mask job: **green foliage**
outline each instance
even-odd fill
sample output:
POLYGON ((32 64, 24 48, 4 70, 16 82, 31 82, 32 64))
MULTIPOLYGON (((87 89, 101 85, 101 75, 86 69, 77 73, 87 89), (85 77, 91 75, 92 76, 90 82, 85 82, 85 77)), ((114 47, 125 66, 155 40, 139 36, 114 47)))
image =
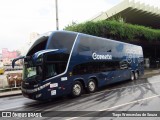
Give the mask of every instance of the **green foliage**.
POLYGON ((139 40, 148 41, 160 41, 160 30, 155 29, 151 29, 151 28, 138 25, 134 25, 123 22, 120 22, 116 20, 104 20, 102 21, 93 22, 89 21, 84 23, 71 25, 67 26, 64 30, 79 32, 88 34, 96 36, 108 38, 120 40, 135 41, 139 40))

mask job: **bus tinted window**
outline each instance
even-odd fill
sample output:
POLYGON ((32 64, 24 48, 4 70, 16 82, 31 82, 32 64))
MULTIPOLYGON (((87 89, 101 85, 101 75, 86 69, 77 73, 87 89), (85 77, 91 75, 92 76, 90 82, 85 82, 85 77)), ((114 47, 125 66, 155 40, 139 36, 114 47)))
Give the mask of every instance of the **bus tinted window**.
POLYGON ((66 64, 68 64, 64 62, 61 62, 57 63, 46 63, 46 69, 45 67, 46 71, 45 69, 46 76, 45 74, 46 78, 48 78, 53 77, 64 72, 66 68, 66 64))
POLYGON ((69 54, 59 53, 58 54, 54 54, 53 56, 53 54, 47 55, 47 59, 45 60, 50 61, 66 61, 66 63, 69 57, 69 54))
POLYGON ((72 33, 69 34, 61 32, 63 33, 59 32, 56 32, 58 33, 55 33, 49 38, 47 46, 47 49, 62 49, 67 50, 65 51, 69 54, 71 50, 77 34, 74 33, 70 34, 72 33))
POLYGON ((73 68, 73 75, 76 75, 89 74, 100 72, 104 72, 116 70, 120 69, 120 67, 119 62, 115 61, 109 61, 107 62, 97 62, 83 63, 78 65, 73 68))
POLYGON ((94 37, 85 36, 81 36, 81 37, 78 47, 78 52, 91 51, 107 52, 112 52, 112 46, 113 46, 111 42, 109 41, 105 42, 107 41, 103 39, 100 41, 101 40, 94 37))
POLYGON ((62 53, 60 54, 56 53, 58 54, 50 54, 46 55, 46 65, 45 67, 46 71, 45 69, 46 76, 45 74, 46 78, 49 78, 55 76, 64 72, 66 68, 67 64, 67 62, 69 55, 67 54, 62 53))
POLYGON ((36 41, 31 48, 28 53, 27 56, 33 55, 35 53, 41 50, 44 50, 46 46, 48 38, 49 37, 42 37, 36 41))

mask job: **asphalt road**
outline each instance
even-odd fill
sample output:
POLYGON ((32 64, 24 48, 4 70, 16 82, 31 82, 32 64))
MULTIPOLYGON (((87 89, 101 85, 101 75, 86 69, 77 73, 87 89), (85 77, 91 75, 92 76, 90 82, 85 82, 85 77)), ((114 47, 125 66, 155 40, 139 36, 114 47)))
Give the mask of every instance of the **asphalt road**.
MULTIPOLYGON (((2 98, 0 100, 0 111, 35 111, 33 112, 40 111, 51 111, 43 113, 47 116, 52 111, 63 111, 65 112, 51 113, 53 117, 54 115, 52 114, 58 115, 58 117, 54 117, 42 118, 40 119, 60 119, 77 120, 86 119, 92 119, 90 120, 99 119, 111 119, 109 120, 118 119, 123 119, 121 120, 130 119, 136 119, 132 117, 120 117, 116 114, 112 117, 97 117, 91 117, 95 114, 102 114, 94 111, 111 111, 113 116, 113 111, 160 111, 160 75, 156 75, 151 77, 146 78, 142 78, 135 81, 127 81, 111 85, 101 89, 95 93, 89 94, 84 94, 80 97, 72 99, 67 97, 62 97, 52 101, 41 102, 37 101, 31 100, 22 96, 18 96, 2 98), (77 111, 81 111, 82 112, 77 112, 77 111), (67 116, 68 117, 63 117, 63 116, 67 116)), ((149 119, 156 120, 160 119, 160 118, 156 117, 138 117, 138 120, 145 119, 145 120, 149 119)))

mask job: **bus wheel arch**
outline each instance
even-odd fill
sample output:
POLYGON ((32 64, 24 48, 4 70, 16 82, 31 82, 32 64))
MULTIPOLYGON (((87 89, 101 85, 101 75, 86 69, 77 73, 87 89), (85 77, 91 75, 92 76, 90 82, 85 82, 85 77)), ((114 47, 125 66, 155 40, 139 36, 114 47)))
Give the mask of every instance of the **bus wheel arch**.
POLYGON ((85 83, 83 79, 78 79, 74 81, 78 81, 81 82, 83 89, 85 88, 85 83))
POLYGON ((98 84, 98 80, 94 77, 90 77, 87 84, 87 92, 90 93, 94 93, 97 89, 98 84))

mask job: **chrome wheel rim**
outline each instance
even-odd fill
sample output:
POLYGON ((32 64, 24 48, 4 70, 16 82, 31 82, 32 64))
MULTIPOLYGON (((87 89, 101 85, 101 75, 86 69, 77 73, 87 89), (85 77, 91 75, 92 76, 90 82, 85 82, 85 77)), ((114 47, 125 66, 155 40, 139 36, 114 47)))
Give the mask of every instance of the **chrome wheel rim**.
POLYGON ((75 84, 73 88, 73 91, 74 95, 78 96, 79 94, 80 96, 81 90, 81 86, 79 84, 75 84))
POLYGON ((89 84, 88 88, 89 86, 89 91, 91 91, 91 92, 95 90, 95 84, 92 80, 91 82, 90 80, 89 84))

